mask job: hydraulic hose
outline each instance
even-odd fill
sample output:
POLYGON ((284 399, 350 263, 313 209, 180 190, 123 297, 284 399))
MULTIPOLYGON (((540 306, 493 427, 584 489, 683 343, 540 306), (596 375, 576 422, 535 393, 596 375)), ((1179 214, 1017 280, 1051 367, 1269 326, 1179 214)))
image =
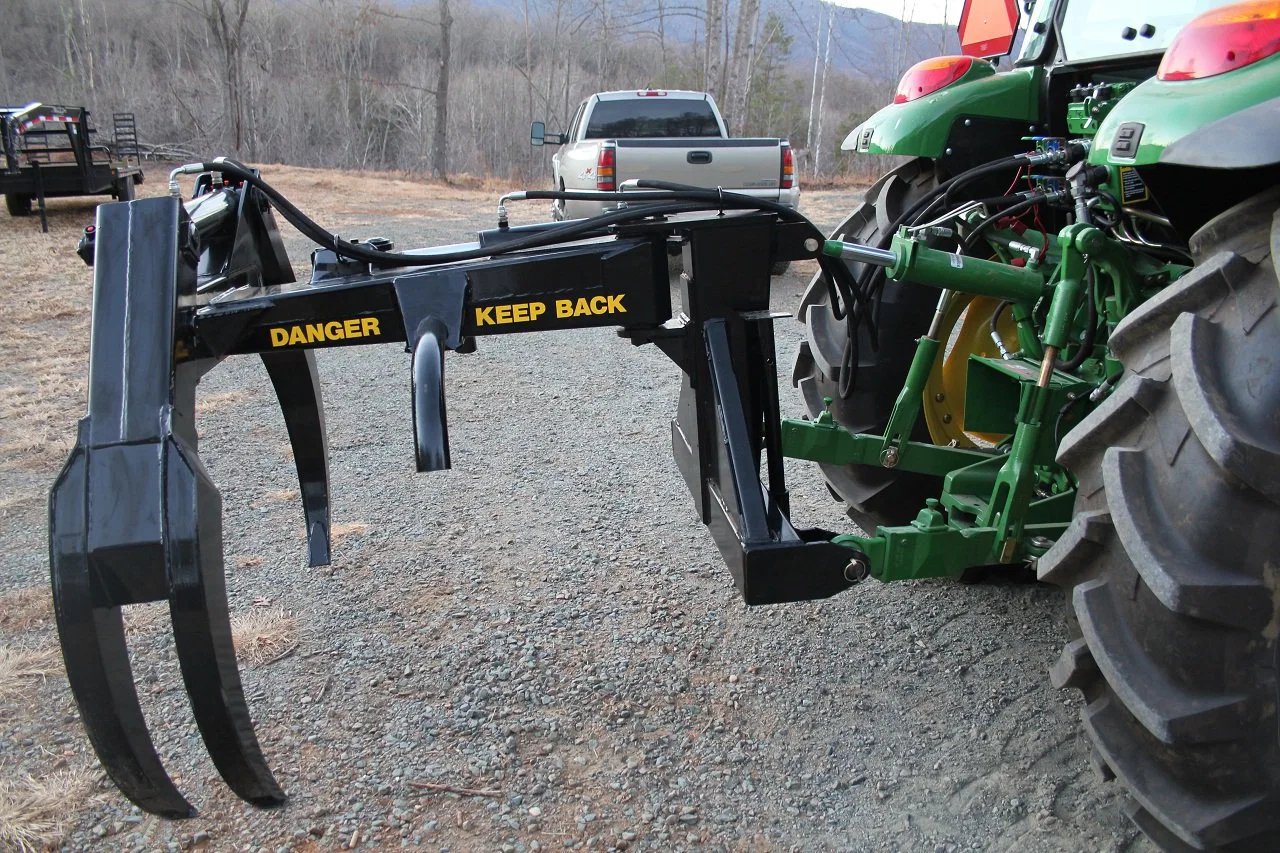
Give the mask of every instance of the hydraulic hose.
POLYGON ((961 244, 961 253, 968 253, 976 244, 978 239, 985 230, 1001 220, 1018 214, 1026 210, 1061 194, 1057 193, 1037 193, 1021 201, 1000 210, 983 220, 966 236, 961 244))
MULTIPOLYGON (((663 215, 685 213, 708 209, 706 193, 714 197, 714 207, 730 209, 760 209, 785 212, 789 221, 810 222, 802 214, 790 208, 746 195, 689 188, 674 183, 670 192, 643 194, 632 193, 592 194, 591 199, 636 200, 646 195, 661 200, 641 208, 620 210, 563 225, 494 246, 429 255, 389 252, 343 241, 310 218, 246 165, 226 158, 218 158, 210 162, 193 164, 175 172, 215 171, 239 179, 261 191, 288 222, 313 241, 346 257, 385 267, 437 265, 484 258, 568 241, 610 225, 663 215)), ((527 198, 557 198, 563 194, 549 191, 527 194, 527 198)), ((809 222, 816 236, 821 237, 821 232, 809 222)))
MULTIPOLYGON (((656 195, 660 197, 677 192, 681 198, 699 199, 723 207, 726 200, 741 200, 745 208, 747 199, 754 203, 749 207, 777 213, 785 221, 805 223, 812 227, 814 237, 820 241, 824 241, 824 235, 808 218, 792 207, 768 200, 721 190, 697 187, 655 179, 639 179, 634 182, 637 187, 667 191, 656 195)), ((845 305, 862 305, 865 301, 846 265, 835 258, 820 253, 816 259, 829 282, 833 283, 845 305)), ((535 191, 527 194, 527 198, 544 198, 553 194, 557 197, 568 197, 564 194, 547 191, 535 191)), ((624 200, 642 200, 654 194, 628 192, 623 194, 624 200)), ((836 305, 836 301, 832 299, 832 312, 836 320, 845 319, 846 312, 836 305)), ((586 201, 599 199, 599 194, 587 194, 586 201)))

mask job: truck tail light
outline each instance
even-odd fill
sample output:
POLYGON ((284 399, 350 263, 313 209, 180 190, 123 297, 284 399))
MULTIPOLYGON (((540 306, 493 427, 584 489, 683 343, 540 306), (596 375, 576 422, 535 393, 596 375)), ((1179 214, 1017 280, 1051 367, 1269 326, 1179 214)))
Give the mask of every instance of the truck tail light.
POLYGON ((894 104, 905 103, 932 94, 955 82, 965 75, 973 65, 974 61, 972 57, 955 55, 938 57, 924 60, 914 65, 906 71, 899 84, 894 97, 894 104))
POLYGON ((794 176, 795 172, 793 152, 791 146, 787 143, 783 143, 781 150, 781 171, 779 184, 781 189, 791 189, 794 185, 794 176))
POLYGON ((615 173, 616 163, 615 146, 611 143, 601 143, 599 151, 596 172, 596 189, 604 191, 616 191, 616 180, 615 173))
POLYGON ((1252 0, 1218 8, 1202 14, 1188 22, 1175 37, 1163 58, 1157 73, 1159 80, 1173 81, 1199 79, 1219 75, 1256 62, 1280 51, 1280 3, 1275 0, 1252 0))

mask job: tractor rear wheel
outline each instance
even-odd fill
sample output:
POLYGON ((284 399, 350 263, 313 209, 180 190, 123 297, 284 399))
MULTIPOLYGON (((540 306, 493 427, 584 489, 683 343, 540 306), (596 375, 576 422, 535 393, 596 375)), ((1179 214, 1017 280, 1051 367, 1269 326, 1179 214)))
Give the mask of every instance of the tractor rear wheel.
POLYGON ((30 195, 14 193, 5 194, 6 207, 9 214, 16 217, 30 215, 32 208, 32 198, 30 195))
POLYGON ((1280 850, 1280 739, 1277 728, 1280 600, 1280 320, 1275 247, 1280 246, 1280 187, 1240 204, 1207 223, 1191 240, 1195 268, 1122 321, 1110 344, 1129 372, 1108 399, 1066 436, 1058 459, 1079 478, 1076 514, 1068 531, 1040 561, 1039 577, 1068 591, 1067 619, 1072 638, 1050 673, 1056 686, 1082 690, 1084 725, 1105 775, 1115 775, 1131 795, 1129 815, 1165 850, 1280 850))
MULTIPOLYGON (((940 295, 938 289, 907 283, 885 282, 875 315, 879 348, 875 350, 865 322, 858 328, 858 359, 849 369, 855 371, 852 393, 845 399, 838 392, 847 337, 847 324, 832 314, 827 276, 819 272, 810 283, 796 315, 806 325, 806 338, 800 345, 793 370, 793 382, 800 390, 809 415, 815 417, 825 409, 824 397, 832 398, 831 410, 837 422, 854 433, 883 432, 914 355, 916 338, 926 331, 940 295)), ((867 466, 820 466, 830 489, 848 504, 848 515, 865 530, 872 531, 880 524, 904 524, 917 514, 927 497, 936 497, 941 488, 940 478, 867 466)), ((835 229, 831 238, 877 245, 893 221, 938 186, 933 162, 920 157, 888 173, 867 191, 864 202, 835 229)), ((923 419, 918 420, 912 439, 931 440, 923 419)), ((864 273, 864 264, 850 263, 855 280, 864 273)))

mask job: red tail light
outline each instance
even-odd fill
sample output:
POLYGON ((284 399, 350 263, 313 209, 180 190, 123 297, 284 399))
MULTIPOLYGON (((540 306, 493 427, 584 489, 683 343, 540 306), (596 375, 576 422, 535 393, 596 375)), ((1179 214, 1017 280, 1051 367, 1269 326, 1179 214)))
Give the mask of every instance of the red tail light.
POLYGON ((794 185, 794 176, 795 172, 794 163, 794 156, 791 148, 789 144, 785 143, 782 146, 780 184, 780 189, 791 189, 794 185))
POLYGON ((931 94, 955 82, 965 75, 973 66, 975 59, 967 56, 944 56, 924 60, 914 65, 906 71, 899 84, 894 97, 894 104, 905 103, 931 94))
POLYGON ((1157 74, 1158 79, 1172 81, 1198 79, 1219 75, 1256 62, 1280 51, 1280 3, 1275 0, 1254 0, 1218 8, 1200 15, 1184 26, 1165 53, 1157 74))
POLYGON ((596 189, 604 191, 616 191, 615 166, 616 162, 615 155, 615 147, 610 143, 602 143, 599 151, 596 172, 596 189))

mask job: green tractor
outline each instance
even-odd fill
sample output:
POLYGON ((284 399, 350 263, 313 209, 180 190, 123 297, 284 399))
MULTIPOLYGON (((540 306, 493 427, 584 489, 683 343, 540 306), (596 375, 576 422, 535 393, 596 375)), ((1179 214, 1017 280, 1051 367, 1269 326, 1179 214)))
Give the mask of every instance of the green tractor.
POLYGON ((848 134, 846 151, 912 157, 876 183, 823 249, 846 260, 853 285, 818 273, 797 311, 807 330, 793 369, 810 417, 784 423, 784 453, 819 462, 829 486, 866 533, 839 538, 852 552, 847 578, 970 578, 1034 568, 1039 579, 1065 589, 1070 640, 1050 672, 1055 685, 1084 693, 1083 721, 1101 774, 1126 786, 1136 824, 1165 850, 1280 850, 1280 642, 1280 283, 1280 1, 969 0, 959 25, 963 55, 926 60, 906 71, 893 102, 848 134), (1020 11, 1026 21, 1020 50, 1007 71, 990 61, 1010 51, 1020 11))

